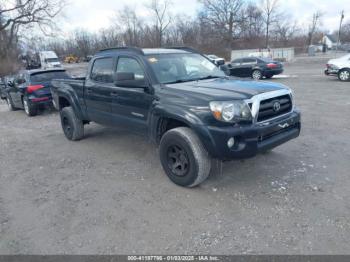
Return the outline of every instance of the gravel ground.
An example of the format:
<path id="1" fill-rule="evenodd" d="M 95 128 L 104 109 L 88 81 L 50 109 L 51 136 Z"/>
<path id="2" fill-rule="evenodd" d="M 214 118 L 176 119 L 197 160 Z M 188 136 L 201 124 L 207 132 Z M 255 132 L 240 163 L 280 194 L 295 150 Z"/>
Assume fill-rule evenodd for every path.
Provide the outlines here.
<path id="1" fill-rule="evenodd" d="M 300 58 L 294 63 L 286 66 L 285 78 L 271 80 L 286 84 L 294 89 L 297 102 L 303 113 L 303 130 L 299 138 L 277 148 L 272 152 L 249 160 L 228 162 L 223 164 L 214 162 L 214 168 L 209 179 L 199 187 L 192 189 L 181 188 L 170 182 L 162 170 L 156 147 L 143 138 L 124 130 L 107 128 L 93 124 L 86 127 L 86 139 L 79 142 L 68 142 L 61 131 L 58 113 L 48 110 L 33 118 L 26 117 L 23 111 L 8 112 L 5 103 L 0 104 L 0 254 L 195 254 L 349 254 L 350 220 L 350 101 L 350 83 L 340 83 L 336 78 L 323 76 L 322 71 L 327 58 L 317 57 L 312 59 Z"/>

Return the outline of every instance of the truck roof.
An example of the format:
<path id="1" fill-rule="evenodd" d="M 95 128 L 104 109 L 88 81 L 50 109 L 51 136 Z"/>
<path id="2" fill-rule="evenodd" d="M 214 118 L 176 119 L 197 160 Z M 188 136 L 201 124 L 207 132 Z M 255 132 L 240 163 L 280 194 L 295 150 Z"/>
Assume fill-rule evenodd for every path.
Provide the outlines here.
<path id="1" fill-rule="evenodd" d="M 96 55 L 108 53 L 123 52 L 127 52 L 136 53 L 143 56 L 148 55 L 164 54 L 185 53 L 198 53 L 197 51 L 189 47 L 180 47 L 160 48 L 143 48 L 143 49 L 135 47 L 114 47 L 116 48 L 112 48 L 101 50 Z"/>

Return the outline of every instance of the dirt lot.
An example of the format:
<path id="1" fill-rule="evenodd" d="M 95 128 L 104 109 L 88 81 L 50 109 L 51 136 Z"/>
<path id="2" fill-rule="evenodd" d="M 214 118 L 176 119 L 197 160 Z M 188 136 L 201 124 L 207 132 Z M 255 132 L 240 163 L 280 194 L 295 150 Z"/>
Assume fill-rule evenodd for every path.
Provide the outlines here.
<path id="1" fill-rule="evenodd" d="M 47 111 L 34 118 L 27 118 L 23 111 L 8 112 L 5 103 L 0 103 L 0 254 L 150 254 L 188 253 L 235 254 L 247 253 L 252 254 L 349 254 L 350 218 L 350 83 L 342 83 L 333 78 L 323 76 L 322 71 L 326 58 L 299 58 L 297 62 L 286 66 L 286 73 L 290 77 L 271 80 L 287 84 L 295 90 L 297 104 L 303 112 L 303 128 L 301 137 L 278 148 L 269 154 L 259 156 L 253 159 L 217 164 L 208 180 L 198 188 L 186 189 L 176 186 L 168 180 L 161 168 L 156 147 L 142 138 L 125 131 L 102 127 L 94 124 L 87 126 L 85 139 L 79 142 L 68 142 L 61 131 L 58 113 Z"/>

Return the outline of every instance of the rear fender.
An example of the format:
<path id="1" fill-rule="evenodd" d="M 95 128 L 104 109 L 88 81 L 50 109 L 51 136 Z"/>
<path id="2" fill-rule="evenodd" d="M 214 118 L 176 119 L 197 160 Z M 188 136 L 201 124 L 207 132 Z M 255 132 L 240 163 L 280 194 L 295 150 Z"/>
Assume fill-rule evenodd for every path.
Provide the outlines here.
<path id="1" fill-rule="evenodd" d="M 83 110 L 79 102 L 78 96 L 77 95 L 74 89 L 69 86 L 70 85 L 64 85 L 68 88 L 61 88 L 57 90 L 58 102 L 60 98 L 63 98 L 68 101 L 70 105 L 73 109 L 79 119 L 83 120 L 87 120 L 87 118 L 86 114 Z M 59 104 L 59 108 L 60 110 L 62 109 L 61 104 Z"/>

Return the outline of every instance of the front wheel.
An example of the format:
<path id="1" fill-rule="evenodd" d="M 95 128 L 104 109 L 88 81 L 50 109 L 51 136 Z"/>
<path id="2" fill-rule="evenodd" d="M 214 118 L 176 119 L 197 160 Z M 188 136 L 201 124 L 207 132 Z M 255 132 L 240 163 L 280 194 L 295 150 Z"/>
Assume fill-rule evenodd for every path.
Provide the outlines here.
<path id="1" fill-rule="evenodd" d="M 38 108 L 36 107 L 38 106 L 33 105 L 29 102 L 28 98 L 24 97 L 23 100 L 23 106 L 26 114 L 30 117 L 37 115 Z"/>
<path id="2" fill-rule="evenodd" d="M 341 81 L 350 81 L 350 69 L 342 69 L 344 70 L 340 70 L 338 74 L 338 79 Z"/>
<path id="3" fill-rule="evenodd" d="M 76 115 L 72 107 L 64 107 L 60 112 L 61 122 L 62 128 L 67 139 L 71 140 L 72 141 L 77 141 L 83 138 L 84 134 L 84 128 L 83 121 L 80 120 Z"/>
<path id="4" fill-rule="evenodd" d="M 261 80 L 262 78 L 262 72 L 259 70 L 254 70 L 252 73 L 252 78 L 255 80 Z"/>
<path id="5" fill-rule="evenodd" d="M 159 152 L 160 154 L 160 159 L 164 170 L 172 182 L 178 185 L 186 187 L 194 187 L 205 181 L 209 175 L 211 167 L 211 158 L 198 137 L 190 128 L 184 127 L 179 127 L 166 132 L 161 139 Z"/>
<path id="6" fill-rule="evenodd" d="M 8 95 L 7 94 L 6 101 L 8 106 L 8 110 L 11 111 L 15 111 L 17 109 L 14 105 L 10 96 Z"/>

